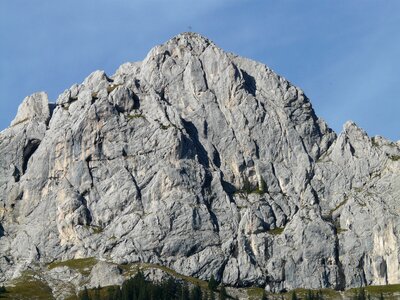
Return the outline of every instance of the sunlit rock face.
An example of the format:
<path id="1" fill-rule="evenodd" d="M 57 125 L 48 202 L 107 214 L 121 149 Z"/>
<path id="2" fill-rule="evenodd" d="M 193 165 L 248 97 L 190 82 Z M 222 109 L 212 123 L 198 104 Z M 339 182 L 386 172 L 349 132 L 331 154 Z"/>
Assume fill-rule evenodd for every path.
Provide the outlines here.
<path id="1" fill-rule="evenodd" d="M 7 281 L 31 266 L 44 265 L 53 261 L 87 257 L 114 263 L 146 262 L 163 265 L 185 275 L 206 279 L 212 275 L 226 284 L 236 286 L 260 286 L 273 291 L 296 288 L 331 288 L 340 289 L 371 284 L 399 283 L 400 177 L 400 145 L 379 137 L 371 138 L 353 123 L 347 122 L 339 137 L 315 114 L 309 101 L 302 91 L 264 65 L 223 51 L 206 38 L 192 33 L 184 33 L 151 50 L 143 62 L 125 63 L 111 77 L 100 71 L 93 72 L 82 84 L 73 86 L 61 94 L 54 105 L 48 104 L 47 94 L 37 93 L 25 99 L 10 127 L 0 133 L 0 280 Z M 121 282 L 120 274 L 114 270 L 117 277 L 92 278 L 92 282 Z"/>

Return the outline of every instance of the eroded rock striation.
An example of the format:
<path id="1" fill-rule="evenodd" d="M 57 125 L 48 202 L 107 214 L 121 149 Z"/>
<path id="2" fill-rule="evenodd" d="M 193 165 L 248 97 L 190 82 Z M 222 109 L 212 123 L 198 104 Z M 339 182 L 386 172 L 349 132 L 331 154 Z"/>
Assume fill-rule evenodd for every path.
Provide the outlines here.
<path id="1" fill-rule="evenodd" d="M 338 137 L 314 112 L 310 102 L 302 91 L 264 65 L 223 51 L 205 37 L 192 33 L 183 33 L 152 49 L 143 62 L 125 63 L 110 78 L 102 71 L 93 72 L 82 84 L 73 86 L 60 95 L 55 105 L 49 105 L 46 93 L 38 93 L 24 99 L 14 121 L 0 136 L 0 281 L 6 281 L 19 276 L 25 269 L 57 261 L 89 257 L 110 263 L 124 264 L 142 262 L 163 265 L 185 275 L 208 279 L 212 275 L 229 286 L 260 286 L 272 291 L 302 287 L 343 289 L 362 285 L 400 283 L 400 205 L 400 145 L 380 137 L 371 138 L 353 123 L 347 122 Z M 92 271 L 103 275 L 92 282 L 121 282 L 119 271 L 112 268 L 114 276 L 103 274 L 103 264 Z"/>

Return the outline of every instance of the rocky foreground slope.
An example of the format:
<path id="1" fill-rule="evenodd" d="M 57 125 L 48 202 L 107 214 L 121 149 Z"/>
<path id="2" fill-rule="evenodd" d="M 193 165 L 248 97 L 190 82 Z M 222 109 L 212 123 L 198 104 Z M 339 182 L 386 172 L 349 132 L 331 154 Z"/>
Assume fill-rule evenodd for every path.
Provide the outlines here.
<path id="1" fill-rule="evenodd" d="M 151 50 L 143 62 L 123 64 L 111 78 L 101 71 L 94 72 L 81 84 L 73 86 L 60 95 L 56 104 L 49 104 L 46 93 L 37 93 L 25 99 L 10 127 L 0 133 L 0 280 L 4 282 L 21 275 L 22 271 L 58 261 L 89 257 L 119 264 L 142 262 L 163 265 L 185 275 L 206 279 L 213 275 L 229 286 L 260 286 L 273 291 L 298 287 L 343 289 L 362 285 L 400 283 L 400 145 L 380 137 L 372 138 L 350 121 L 338 136 L 315 114 L 309 101 L 302 91 L 264 65 L 223 51 L 207 39 L 192 33 L 184 33 Z"/>

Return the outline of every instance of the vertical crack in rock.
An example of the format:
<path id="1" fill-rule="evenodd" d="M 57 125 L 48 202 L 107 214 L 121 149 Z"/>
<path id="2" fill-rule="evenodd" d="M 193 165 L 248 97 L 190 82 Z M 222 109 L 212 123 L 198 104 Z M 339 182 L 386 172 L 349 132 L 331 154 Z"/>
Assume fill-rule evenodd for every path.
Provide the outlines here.
<path id="1" fill-rule="evenodd" d="M 94 180 L 91 167 L 90 168 L 90 163 L 92 160 L 92 155 L 89 155 L 86 159 L 86 164 L 89 176 L 90 176 L 91 182 L 91 186 L 92 188 L 94 184 Z"/>
<path id="2" fill-rule="evenodd" d="M 14 170 L 12 174 L 12 175 L 14 178 L 15 182 L 19 182 L 20 181 L 21 173 L 19 169 L 15 166 L 14 165 Z"/>
<path id="3" fill-rule="evenodd" d="M 55 103 L 49 103 L 49 117 L 47 121 L 46 119 L 46 126 L 48 126 L 50 122 L 53 115 L 55 108 L 56 110 L 57 104 Z"/>
<path id="4" fill-rule="evenodd" d="M 362 254 L 362 255 L 359 261 L 358 267 L 360 272 L 361 280 L 361 285 L 363 286 L 367 286 L 367 282 L 364 267 L 365 269 L 365 254 Z"/>
<path id="5" fill-rule="evenodd" d="M 221 159 L 220 154 L 215 146 L 213 144 L 213 164 L 218 168 L 222 167 L 221 166 Z"/>
<path id="6" fill-rule="evenodd" d="M 143 203 L 141 189 L 138 184 L 134 176 L 130 170 L 129 170 L 127 166 L 125 166 L 126 171 L 127 171 L 131 178 L 132 182 L 133 182 L 136 189 L 137 195 L 136 200 L 139 200 L 141 204 L 142 209 L 143 211 Z"/>
<path id="7" fill-rule="evenodd" d="M 29 161 L 32 156 L 38 148 L 41 142 L 40 140 L 36 139 L 31 139 L 33 140 L 29 140 L 24 148 L 23 152 L 22 169 L 22 173 L 25 174 L 28 166 Z"/>
<path id="8" fill-rule="evenodd" d="M 199 140 L 198 131 L 194 124 L 190 122 L 183 119 L 181 119 L 184 126 L 185 130 L 188 134 L 195 148 L 198 159 L 201 165 L 202 164 L 207 170 L 209 167 L 209 161 L 208 154 L 206 150 Z"/>
<path id="9" fill-rule="evenodd" d="M 337 283 L 335 289 L 340 290 L 344 290 L 346 286 L 346 276 L 344 271 L 343 266 L 340 260 L 340 244 L 338 234 L 336 229 L 334 226 L 335 232 L 335 238 L 334 251 L 334 255 L 335 263 L 338 269 Z"/>
<path id="10" fill-rule="evenodd" d="M 93 220 L 91 212 L 88 206 L 87 200 L 84 195 L 80 194 L 79 195 L 79 200 L 84 208 L 83 214 L 84 220 L 80 220 L 80 223 L 82 224 L 77 223 L 80 225 L 89 225 L 91 224 Z"/>
<path id="11" fill-rule="evenodd" d="M 246 72 L 244 70 L 240 69 L 241 72 L 243 76 L 244 83 L 244 87 L 246 91 L 255 97 L 256 95 L 257 88 L 256 81 L 254 77 L 250 75 Z"/>

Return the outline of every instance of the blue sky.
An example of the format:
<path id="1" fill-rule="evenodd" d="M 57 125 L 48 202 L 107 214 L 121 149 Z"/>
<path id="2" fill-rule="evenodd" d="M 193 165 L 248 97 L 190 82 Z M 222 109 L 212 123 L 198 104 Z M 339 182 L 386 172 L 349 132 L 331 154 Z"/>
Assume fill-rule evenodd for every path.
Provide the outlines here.
<path id="1" fill-rule="evenodd" d="M 353 120 L 371 135 L 381 135 L 394 140 L 400 140 L 400 17 L 400 1 L 396 0 L 245 0 L 172 0 L 168 1 L 88 0 L 15 0 L 9 1 L 3 0 L 0 4 L 0 130 L 8 126 L 24 97 L 37 91 L 46 91 L 53 102 L 60 93 L 76 82 L 80 82 L 94 70 L 101 69 L 112 75 L 119 65 L 128 61 L 141 61 L 153 45 L 160 44 L 183 31 L 195 31 L 208 37 L 225 50 L 263 62 L 290 81 L 302 88 L 310 99 L 318 116 L 322 117 L 335 131 L 340 132 L 345 121 Z"/>

